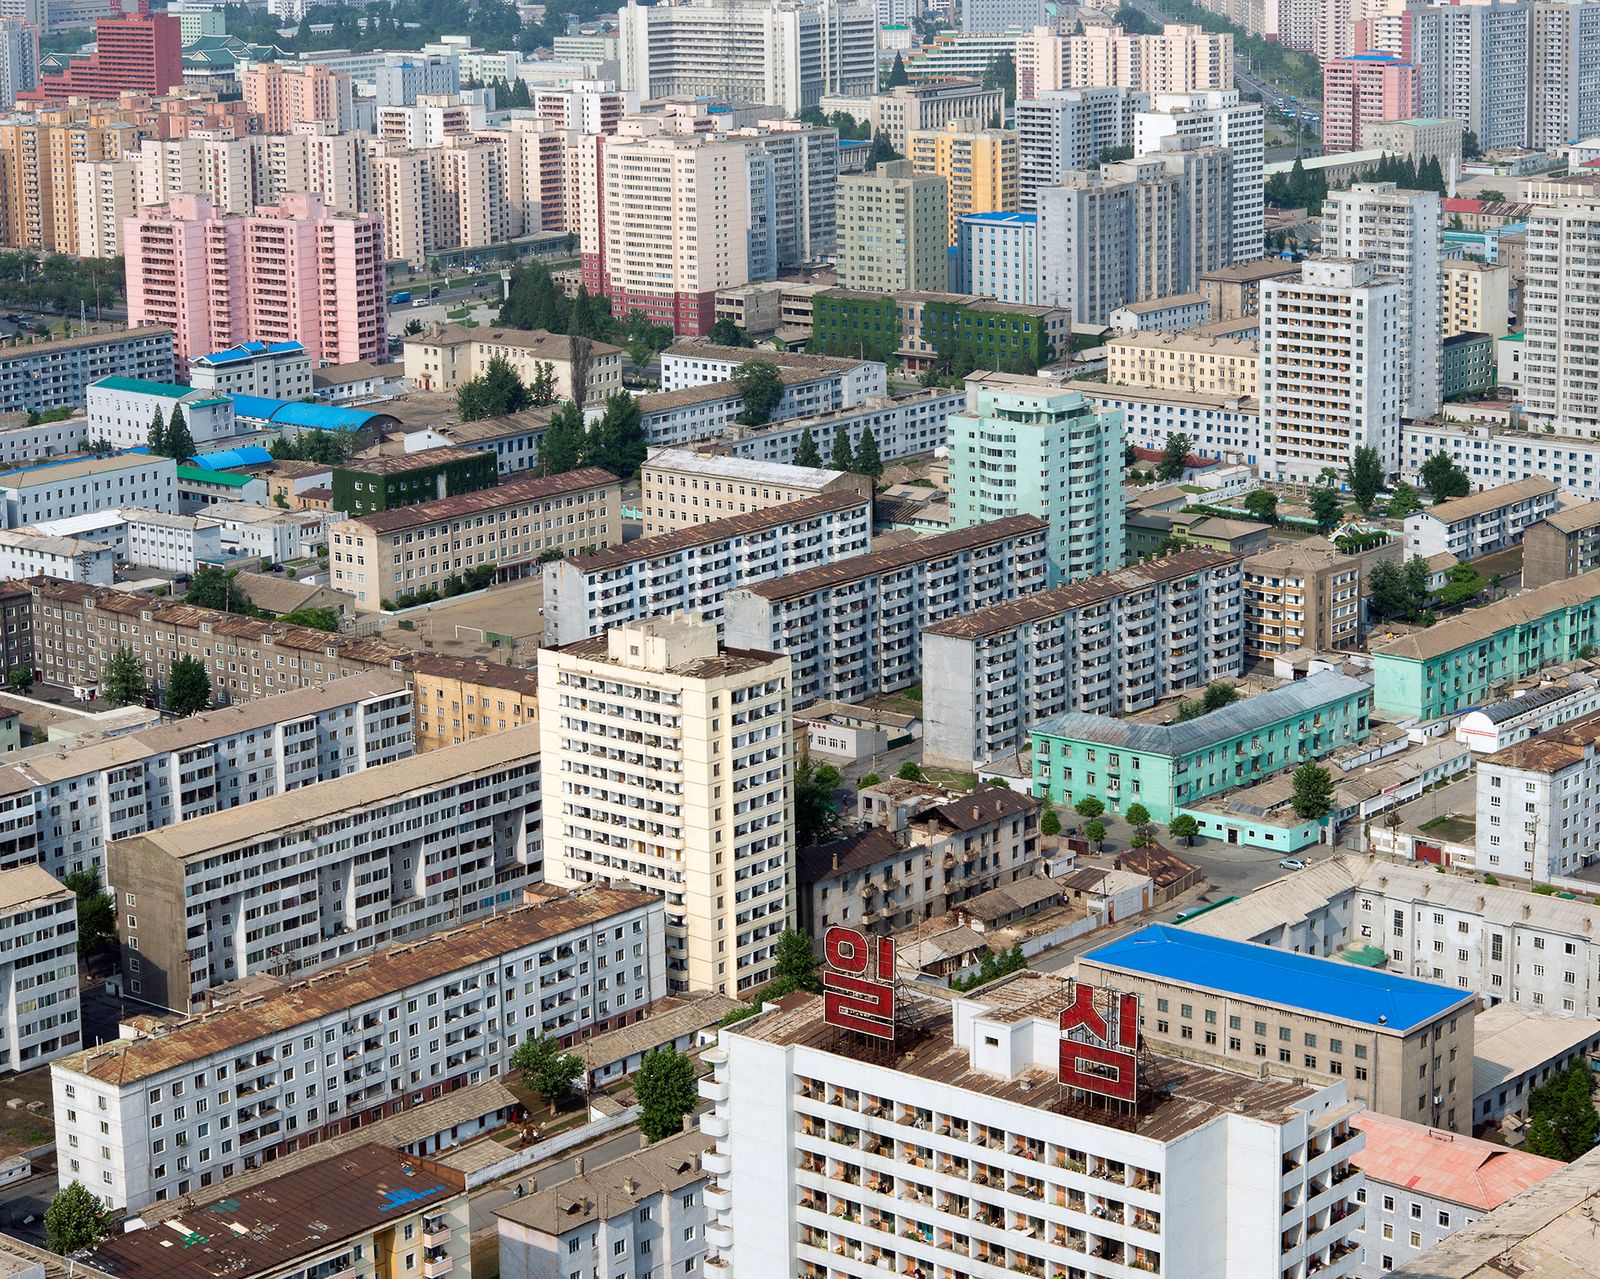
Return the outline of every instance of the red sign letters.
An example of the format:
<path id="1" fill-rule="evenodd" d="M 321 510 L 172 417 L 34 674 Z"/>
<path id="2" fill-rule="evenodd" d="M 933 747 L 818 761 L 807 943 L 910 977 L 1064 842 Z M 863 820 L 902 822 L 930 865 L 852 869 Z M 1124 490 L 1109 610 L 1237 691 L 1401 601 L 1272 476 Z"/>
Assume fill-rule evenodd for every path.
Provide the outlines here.
<path id="1" fill-rule="evenodd" d="M 1071 1004 L 1060 1013 L 1060 1041 L 1059 1078 L 1062 1084 L 1101 1096 L 1130 1102 L 1137 1101 L 1137 1050 L 1140 1018 L 1138 997 L 1074 982 L 1071 987 Z"/>
<path id="2" fill-rule="evenodd" d="M 824 1024 L 886 1040 L 894 1040 L 896 951 L 889 938 L 871 938 L 853 929 L 837 926 L 829 928 L 824 937 L 825 968 L 822 975 L 824 990 Z"/>

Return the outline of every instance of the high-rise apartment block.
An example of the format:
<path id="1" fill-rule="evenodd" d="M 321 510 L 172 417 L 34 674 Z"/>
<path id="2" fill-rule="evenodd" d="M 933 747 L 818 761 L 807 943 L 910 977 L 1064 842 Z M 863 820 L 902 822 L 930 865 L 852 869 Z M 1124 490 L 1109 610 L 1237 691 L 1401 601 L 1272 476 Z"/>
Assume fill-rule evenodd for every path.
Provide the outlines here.
<path id="1" fill-rule="evenodd" d="M 1182 93 L 1152 93 L 1150 107 L 1134 114 L 1133 148 L 1137 157 L 1169 148 L 1168 139 L 1184 140 L 1186 145 L 1207 148 L 1228 148 L 1232 182 L 1231 235 L 1227 264 L 1256 261 L 1264 255 L 1264 109 L 1260 103 L 1242 101 L 1237 89 Z"/>
<path id="2" fill-rule="evenodd" d="M 1134 145 L 1135 113 L 1148 107 L 1149 95 L 1124 87 L 1089 87 L 1036 93 L 1035 97 L 1019 99 L 1015 104 L 1014 125 L 1019 141 L 1019 206 L 1023 212 L 1036 211 L 1038 189 L 1063 182 L 1073 173 L 1094 168 L 1102 152 Z"/>
<path id="3" fill-rule="evenodd" d="M 1020 305 L 1034 305 L 1037 297 L 1037 216 L 1031 213 L 1002 212 L 967 215 L 961 218 L 957 230 L 957 290 L 962 293 Z"/>
<path id="4" fill-rule="evenodd" d="M 1503 264 L 1491 264 L 1463 258 L 1445 260 L 1442 264 L 1441 286 L 1442 290 L 1441 336 L 1446 338 L 1463 333 L 1482 333 L 1497 338 L 1507 335 L 1510 324 L 1510 268 Z"/>
<path id="5" fill-rule="evenodd" d="M 316 362 L 382 361 L 386 354 L 385 256 L 380 223 L 368 215 L 334 213 L 315 195 L 286 195 L 277 205 L 244 217 L 223 216 L 204 196 L 179 196 L 166 205 L 141 209 L 125 226 L 130 323 L 159 323 L 173 330 L 175 355 L 181 365 L 191 355 L 207 354 L 243 340 L 298 341 Z"/>
<path id="6" fill-rule="evenodd" d="M 836 251 L 836 207 L 839 170 L 838 130 L 828 127 L 819 127 L 795 120 L 763 120 L 759 126 L 731 130 L 724 136 L 743 142 L 752 162 L 769 157 L 771 164 L 770 184 L 773 205 L 772 251 L 777 267 L 785 268 L 832 258 Z"/>
<path id="7" fill-rule="evenodd" d="M 788 656 L 719 647 L 715 626 L 691 615 L 674 614 L 618 627 L 606 635 L 540 653 L 540 722 L 549 797 L 546 876 L 552 883 L 640 888 L 666 896 L 668 988 L 739 994 L 770 980 L 776 937 L 791 923 L 794 907 L 793 769 L 795 744 Z"/>
<path id="8" fill-rule="evenodd" d="M 948 250 L 949 243 L 948 196 L 946 179 L 935 174 L 916 174 L 909 160 L 880 163 L 875 173 L 845 175 L 840 179 L 838 205 L 838 279 L 840 287 L 880 293 L 947 290 L 949 281 Z"/>
<path id="9" fill-rule="evenodd" d="M 338 132 L 353 128 L 354 115 L 352 78 L 348 72 L 312 63 L 307 64 L 266 62 L 251 64 L 240 76 L 245 103 L 251 112 L 261 116 L 263 134 L 290 134 L 303 125 L 325 125 Z"/>
<path id="10" fill-rule="evenodd" d="M 1000 88 L 986 88 L 977 78 L 951 77 L 902 85 L 871 96 L 868 108 L 869 124 L 874 135 L 883 132 L 897 152 L 903 155 L 908 151 L 910 135 L 916 132 L 942 129 L 957 120 L 972 119 L 984 124 L 1003 117 L 1006 97 Z"/>
<path id="11" fill-rule="evenodd" d="M 950 484 L 953 527 L 965 528 L 1014 515 L 1032 515 L 1048 520 L 1049 579 L 1051 586 L 1119 568 L 1124 560 L 1122 471 L 1123 421 L 1121 412 L 1097 412 L 1079 391 L 1036 378 L 989 373 L 967 379 L 967 411 L 949 418 Z"/>
<path id="12" fill-rule="evenodd" d="M 81 1040 L 78 981 L 77 896 L 40 866 L 29 864 L 0 871 L 0 1069 L 18 1073 L 77 1050 Z"/>
<path id="13" fill-rule="evenodd" d="M 1245 656 L 1254 661 L 1302 649 L 1323 652 L 1356 648 L 1360 633 L 1361 607 L 1361 561 L 1357 557 L 1290 544 L 1252 554 L 1243 561 Z"/>
<path id="14" fill-rule="evenodd" d="M 1443 236 L 1442 200 L 1436 192 L 1400 190 L 1392 183 L 1354 183 L 1349 190 L 1331 193 L 1325 208 L 1323 250 L 1328 256 L 1371 262 L 1380 277 L 1392 280 L 1400 286 L 1403 337 L 1402 364 L 1406 388 L 1405 416 L 1422 419 L 1437 413 L 1442 403 L 1441 272 Z"/>
<path id="15" fill-rule="evenodd" d="M 1102 86 L 1118 86 L 1150 93 L 1180 93 L 1233 89 L 1233 36 L 1226 33 L 1210 33 L 1195 25 L 1166 24 L 1159 34 L 1128 34 L 1121 27 L 1097 24 L 1086 27 L 1083 34 L 1066 35 L 1041 27 L 1017 41 L 1017 96 L 1022 99 L 1055 90 Z"/>
<path id="16" fill-rule="evenodd" d="M 127 149 L 136 147 L 142 130 L 113 111 L 92 111 L 85 105 L 6 116 L 0 123 L 0 242 L 15 248 L 72 254 L 80 251 L 77 188 L 82 165 L 119 160 Z"/>
<path id="17" fill-rule="evenodd" d="M 1323 68 L 1324 99 L 1323 148 L 1327 155 L 1362 149 L 1370 144 L 1369 131 L 1374 124 L 1413 118 L 1416 114 L 1416 69 L 1409 63 L 1383 52 L 1363 52 L 1329 61 Z"/>
<path id="18" fill-rule="evenodd" d="M 1521 305 L 1524 329 L 1522 396 L 1530 422 L 1540 427 L 1552 426 L 1562 433 L 1592 436 L 1600 432 L 1600 331 L 1590 327 L 1587 318 L 1600 308 L 1600 199 L 1570 199 L 1551 206 L 1538 206 L 1529 218 L 1525 281 Z"/>
<path id="19" fill-rule="evenodd" d="M 40 75 L 37 88 L 18 94 L 19 100 L 34 102 L 63 102 L 73 97 L 113 99 L 123 91 L 160 95 L 183 83 L 180 21 L 165 14 L 149 12 L 147 4 L 142 12 L 122 13 L 100 18 L 95 25 L 95 51 L 84 58 L 72 58 L 62 72 Z"/>
<path id="20" fill-rule="evenodd" d="M 39 27 L 17 18 L 0 17 L 0 110 L 10 110 L 15 103 L 18 94 L 37 88 L 40 72 Z"/>
<path id="21" fill-rule="evenodd" d="M 1391 474 L 1399 465 L 1399 424 L 1408 397 L 1403 355 L 1412 318 L 1403 308 L 1401 283 L 1378 275 L 1372 262 L 1341 260 L 1306 260 L 1299 279 L 1271 279 L 1261 285 L 1261 408 L 1269 474 L 1310 484 L 1329 466 L 1342 472 L 1357 446 L 1374 447 Z"/>
<path id="22" fill-rule="evenodd" d="M 959 219 L 966 214 L 1016 210 L 1018 206 L 1018 140 L 1015 131 L 996 128 L 981 128 L 976 120 L 954 121 L 941 130 L 917 131 L 908 136 L 909 156 L 914 172 L 939 175 L 946 181 L 948 220 L 947 245 L 956 244 Z"/>

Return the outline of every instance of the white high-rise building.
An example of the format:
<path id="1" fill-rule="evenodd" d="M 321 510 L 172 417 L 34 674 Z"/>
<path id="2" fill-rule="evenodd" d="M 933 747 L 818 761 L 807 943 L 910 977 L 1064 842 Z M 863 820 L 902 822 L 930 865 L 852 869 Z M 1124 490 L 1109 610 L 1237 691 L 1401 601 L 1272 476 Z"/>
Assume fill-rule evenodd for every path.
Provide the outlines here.
<path id="1" fill-rule="evenodd" d="M 77 950 L 77 910 L 75 894 L 38 865 L 25 865 L 0 871 L 0 1069 L 19 1073 L 77 1050 L 81 1040 Z"/>
<path id="2" fill-rule="evenodd" d="M 1138 1002 L 1127 1015 L 1115 994 L 1052 976 L 1023 974 L 954 1000 L 928 997 L 904 979 L 893 993 L 890 1040 L 838 1027 L 849 1008 L 826 1009 L 835 996 L 806 997 L 725 1030 L 699 1088 L 716 1106 L 699 1123 L 717 1142 L 701 1159 L 717 1181 L 704 1195 L 717 1214 L 706 1230 L 714 1254 L 706 1273 L 827 1279 L 859 1275 L 918 1275 L 936 1279 L 997 1279 L 1012 1274 L 1050 1277 L 1225 1276 L 1229 1279 L 1345 1279 L 1357 1271 L 1364 1177 L 1350 1160 L 1363 1148 L 1343 1081 L 1320 1087 L 1157 1056 L 1138 1049 Z M 1085 1057 L 1101 1063 L 1100 1087 L 1130 1091 L 1126 1102 L 1064 1086 Z M 869 1000 L 877 998 L 879 965 L 868 961 Z"/>
<path id="3" fill-rule="evenodd" d="M 1539 427 L 1554 426 L 1560 433 L 1592 436 L 1600 432 L 1600 199 L 1572 199 L 1551 207 L 1539 206 L 1529 219 L 1525 277 L 1521 308 L 1525 334 L 1523 358 L 1523 400 L 1530 422 Z"/>
<path id="4" fill-rule="evenodd" d="M 1407 390 L 1404 416 L 1421 419 L 1438 413 L 1442 403 L 1442 265 L 1443 225 L 1441 196 L 1431 191 L 1398 190 L 1394 183 L 1354 183 L 1349 190 L 1330 193 L 1323 212 L 1323 252 L 1332 257 L 1370 261 L 1381 275 L 1400 284 L 1405 336 L 1402 358 Z"/>
<path id="5" fill-rule="evenodd" d="M 1014 126 L 1019 136 L 1019 192 L 1021 212 L 1036 211 L 1038 189 L 1066 181 L 1075 172 L 1093 169 L 1103 151 L 1133 145 L 1136 113 L 1149 105 L 1149 94 L 1123 87 L 1094 87 L 1046 92 L 1015 102 Z"/>
<path id="6" fill-rule="evenodd" d="M 667 978 L 671 991 L 710 990 L 733 996 L 769 981 L 777 937 L 791 922 L 794 906 L 794 832 L 792 818 L 794 731 L 788 656 L 719 647 L 716 626 L 686 613 L 622 625 L 605 635 L 541 652 L 539 665 L 541 742 L 546 761 L 548 808 L 546 879 L 571 886 L 598 883 L 646 889 L 667 897 Z"/>
<path id="7" fill-rule="evenodd" d="M 1231 264 L 1256 260 L 1264 256 L 1264 107 L 1258 102 L 1242 102 L 1237 89 L 1179 94 L 1155 94 L 1150 109 L 1135 113 L 1133 144 L 1136 157 L 1160 150 L 1169 138 L 1187 139 L 1202 147 L 1227 147 L 1232 159 Z"/>
<path id="8" fill-rule="evenodd" d="M 17 94 L 37 88 L 39 75 L 39 26 L 14 17 L 0 18 L 0 109 L 10 110 L 15 103 Z"/>
<path id="9" fill-rule="evenodd" d="M 1376 448 L 1389 474 L 1399 469 L 1399 427 L 1407 389 L 1401 360 L 1409 318 L 1402 305 L 1400 284 L 1378 277 L 1373 263 L 1347 260 L 1307 260 L 1299 278 L 1267 280 L 1261 285 L 1261 409 L 1267 473 L 1290 481 L 1314 483 L 1326 467 L 1342 471 L 1358 446 Z"/>

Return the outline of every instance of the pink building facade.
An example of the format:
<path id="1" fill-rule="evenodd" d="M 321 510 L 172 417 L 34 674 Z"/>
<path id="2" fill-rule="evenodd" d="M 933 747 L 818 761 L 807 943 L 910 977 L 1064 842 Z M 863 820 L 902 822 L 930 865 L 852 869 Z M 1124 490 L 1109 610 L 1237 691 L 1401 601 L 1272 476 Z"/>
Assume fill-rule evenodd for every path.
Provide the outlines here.
<path id="1" fill-rule="evenodd" d="M 384 262 L 381 223 L 368 215 L 334 213 L 315 195 L 294 194 L 244 217 L 224 215 L 203 195 L 182 195 L 161 206 L 146 207 L 124 222 L 129 323 L 171 326 L 177 362 L 186 371 L 188 359 L 248 340 L 300 342 L 317 364 L 386 359 L 387 345 Z"/>
<path id="2" fill-rule="evenodd" d="M 1323 153 L 1334 154 L 1363 149 L 1365 127 L 1387 121 L 1409 119 L 1416 115 L 1416 67 L 1387 53 L 1372 51 L 1330 60 L 1324 64 Z"/>

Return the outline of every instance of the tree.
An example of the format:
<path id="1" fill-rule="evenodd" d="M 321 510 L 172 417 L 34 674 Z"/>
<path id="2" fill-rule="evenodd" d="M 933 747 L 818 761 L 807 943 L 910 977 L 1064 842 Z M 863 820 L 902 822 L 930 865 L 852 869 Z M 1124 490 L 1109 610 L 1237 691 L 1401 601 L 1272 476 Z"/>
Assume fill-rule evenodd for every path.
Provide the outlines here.
<path id="1" fill-rule="evenodd" d="M 1333 781 L 1329 771 L 1313 761 L 1307 761 L 1296 769 L 1292 775 L 1292 805 L 1297 815 L 1304 820 L 1321 819 L 1331 811 L 1333 799 Z"/>
<path id="2" fill-rule="evenodd" d="M 75 1179 L 55 1194 L 45 1212 L 43 1220 L 47 1249 L 59 1255 L 68 1255 L 94 1246 L 104 1238 L 108 1231 L 107 1215 L 101 1201 L 80 1180 Z"/>
<path id="3" fill-rule="evenodd" d="M 166 426 L 158 407 L 154 412 L 147 434 L 147 448 L 152 455 L 164 457 L 168 455 L 166 449 Z"/>
<path id="4" fill-rule="evenodd" d="M 871 150 L 868 159 L 868 167 L 873 168 L 881 163 L 897 160 L 903 158 L 895 150 L 889 136 L 881 130 L 873 135 Z"/>
<path id="5" fill-rule="evenodd" d="M 1358 508 L 1365 514 L 1370 514 L 1385 477 L 1382 457 L 1374 448 L 1359 445 L 1354 451 L 1346 471 L 1346 479 Z"/>
<path id="6" fill-rule="evenodd" d="M 1189 814 L 1180 813 L 1174 816 L 1168 823 L 1169 834 L 1175 839 L 1182 839 L 1187 847 L 1192 847 L 1195 839 L 1199 833 L 1199 828 L 1197 820 Z"/>
<path id="7" fill-rule="evenodd" d="M 168 422 L 164 442 L 164 455 L 181 463 L 195 456 L 197 452 L 197 447 L 188 426 L 181 404 L 174 402 Z"/>
<path id="8" fill-rule="evenodd" d="M 1319 532 L 1325 534 L 1331 531 L 1337 524 L 1343 511 L 1343 504 L 1339 496 L 1333 489 L 1320 486 L 1312 491 L 1309 505 L 1312 516 Z"/>
<path id="9" fill-rule="evenodd" d="M 574 470 L 581 464 L 585 440 L 582 412 L 572 402 L 567 402 L 555 413 L 538 442 L 539 465 L 541 473 L 546 476 L 561 474 Z"/>
<path id="10" fill-rule="evenodd" d="M 1482 594 L 1488 584 L 1471 565 L 1463 563 L 1452 566 L 1447 572 L 1445 584 L 1434 597 L 1434 602 L 1441 608 L 1455 607 L 1466 603 Z"/>
<path id="11" fill-rule="evenodd" d="M 709 342 L 719 345 L 734 347 L 746 347 L 751 345 L 747 335 L 743 329 L 731 320 L 724 317 L 715 321 L 708 335 Z"/>
<path id="12" fill-rule="evenodd" d="M 999 88 L 1004 92 L 1004 102 L 1008 105 L 1014 101 L 1016 94 L 1017 71 L 1013 56 L 1007 52 L 1002 52 L 992 60 L 983 77 L 983 86 L 990 89 Z"/>
<path id="13" fill-rule="evenodd" d="M 1095 846 L 1098 852 L 1102 849 L 1107 833 L 1107 829 L 1104 823 L 1098 820 L 1091 820 L 1083 827 L 1083 836 Z"/>
<path id="14" fill-rule="evenodd" d="M 1464 131 L 1462 139 L 1462 159 L 1476 159 L 1482 156 L 1481 144 L 1475 131 L 1469 129 Z"/>
<path id="15" fill-rule="evenodd" d="M 424 330 L 424 326 L 420 319 L 412 318 L 406 324 L 403 329 L 404 336 L 413 336 L 421 334 Z"/>
<path id="16" fill-rule="evenodd" d="M 1497 203 L 1504 202 L 1506 198 L 1504 192 L 1498 189 L 1486 188 L 1478 192 L 1476 198 L 1485 203 Z"/>
<path id="17" fill-rule="evenodd" d="M 830 452 L 829 465 L 832 469 L 840 471 L 853 471 L 854 463 L 850 440 L 846 429 L 842 424 L 836 428 Z"/>
<path id="18" fill-rule="evenodd" d="M 688 1056 L 667 1045 L 646 1053 L 634 1078 L 634 1093 L 640 1109 L 639 1122 L 640 1131 L 652 1143 L 681 1132 L 684 1116 L 692 1112 L 698 1101 L 694 1062 Z"/>
<path id="19" fill-rule="evenodd" d="M 1164 481 L 1172 481 L 1181 478 L 1187 469 L 1187 459 L 1193 447 L 1192 440 L 1186 434 L 1178 433 L 1168 437 L 1156 470 L 1157 478 Z"/>
<path id="20" fill-rule="evenodd" d="M 831 795 L 842 783 L 842 776 L 837 768 L 828 764 L 814 764 L 808 752 L 802 754 L 796 767 L 795 784 L 795 827 L 797 848 L 806 848 L 832 840 L 838 832 L 840 819 Z"/>
<path id="21" fill-rule="evenodd" d="M 1074 811 L 1081 817 L 1088 819 L 1099 818 L 1105 811 L 1105 804 L 1095 796 L 1083 796 L 1074 806 Z"/>
<path id="22" fill-rule="evenodd" d="M 1450 499 L 1467 495 L 1471 488 L 1469 478 L 1447 453 L 1439 452 L 1427 459 L 1420 468 L 1420 478 L 1436 505 Z"/>
<path id="23" fill-rule="evenodd" d="M 622 479 L 630 478 L 638 472 L 648 452 L 648 442 L 645 436 L 640 406 L 634 396 L 625 391 L 617 391 L 608 396 L 604 413 L 589 430 L 585 439 L 584 460 L 587 464 L 602 467 Z"/>
<path id="24" fill-rule="evenodd" d="M 887 89 L 909 84 L 909 77 L 900 52 L 896 52 L 892 68 L 886 83 Z"/>
<path id="25" fill-rule="evenodd" d="M 822 463 L 821 457 L 809 425 L 803 428 L 802 436 L 795 453 L 793 465 L 817 469 L 821 469 Z"/>
<path id="26" fill-rule="evenodd" d="M 335 608 L 324 606 L 305 606 L 282 615 L 277 620 L 282 623 L 335 634 L 339 628 L 339 617 Z"/>
<path id="27" fill-rule="evenodd" d="M 511 1069 L 517 1072 L 525 1086 L 546 1100 L 554 1114 L 558 1102 L 568 1095 L 574 1082 L 583 1072 L 582 1061 L 577 1055 L 563 1050 L 558 1040 L 548 1035 L 530 1035 L 514 1049 L 510 1062 Z"/>
<path id="28" fill-rule="evenodd" d="M 208 672 L 201 659 L 186 655 L 175 658 L 171 665 L 167 693 L 167 707 L 172 714 L 180 718 L 187 717 L 205 709 L 210 704 L 212 689 Z"/>
<path id="29" fill-rule="evenodd" d="M 789 928 L 781 932 L 774 949 L 773 966 L 773 986 L 780 987 L 783 994 L 798 990 L 820 994 L 822 987 L 819 972 L 819 964 L 811 938 L 801 930 Z"/>
<path id="30" fill-rule="evenodd" d="M 744 425 L 757 426 L 767 423 L 782 399 L 784 387 L 779 369 L 769 361 L 757 359 L 743 361 L 734 371 L 731 379 L 738 387 L 742 396 L 743 410 L 738 420 Z"/>
<path id="31" fill-rule="evenodd" d="M 259 612 L 236 584 L 237 571 L 230 571 L 215 565 L 202 565 L 197 568 L 183 597 L 183 602 L 192 606 L 247 616 L 255 616 Z"/>
<path id="32" fill-rule="evenodd" d="M 1405 563 L 1402 573 L 1410 605 L 1410 618 L 1414 621 L 1427 609 L 1432 600 L 1431 581 L 1431 574 L 1426 562 L 1421 556 L 1414 556 Z"/>
<path id="33" fill-rule="evenodd" d="M 870 426 L 864 426 L 859 442 L 854 453 L 854 471 L 869 478 L 876 484 L 883 474 L 884 466 L 879 454 L 878 446 Z"/>
<path id="34" fill-rule="evenodd" d="M 1422 504 L 1415 488 L 1408 483 L 1400 482 L 1394 485 L 1387 507 L 1387 513 L 1390 518 L 1400 519 L 1421 509 Z"/>
<path id="35" fill-rule="evenodd" d="M 1207 713 L 1231 704 L 1238 700 L 1239 694 L 1235 686 L 1218 680 L 1208 685 L 1202 696 L 1203 708 Z"/>
<path id="36" fill-rule="evenodd" d="M 917 782 L 925 781 L 924 773 L 919 764 L 912 760 L 906 760 L 901 765 L 896 775 L 898 779 Z"/>
<path id="37" fill-rule="evenodd" d="M 133 649 L 122 645 L 113 655 L 107 665 L 101 683 L 101 694 L 114 705 L 123 706 L 143 701 L 148 692 L 148 685 L 140 659 Z"/>
<path id="38" fill-rule="evenodd" d="M 1040 833 L 1045 836 L 1056 836 L 1060 834 L 1062 827 L 1060 818 L 1054 806 L 1047 806 L 1040 820 Z"/>
<path id="39" fill-rule="evenodd" d="M 25 667 L 18 667 L 11 670 L 7 677 L 7 683 L 13 693 L 26 694 L 31 688 L 34 682 L 34 674 L 31 668 Z"/>
<path id="40" fill-rule="evenodd" d="M 1277 519 L 1277 497 L 1267 490 L 1255 490 L 1245 496 L 1243 505 L 1252 518 L 1262 523 L 1275 524 Z"/>
<path id="41" fill-rule="evenodd" d="M 1591 1100 L 1592 1078 L 1587 1062 L 1581 1060 L 1531 1093 L 1529 1101 L 1531 1121 L 1528 1135 L 1523 1148 L 1530 1153 L 1571 1162 L 1592 1148 L 1600 1131 L 1600 1116 Z"/>
<path id="42" fill-rule="evenodd" d="M 1147 807 L 1138 801 L 1128 807 L 1125 814 L 1125 819 L 1136 834 L 1141 838 L 1141 842 L 1148 840 L 1152 823 L 1151 815 Z"/>
<path id="43" fill-rule="evenodd" d="M 481 375 L 461 384 L 457 392 L 457 408 L 462 421 L 469 422 L 521 412 L 534 405 L 534 398 L 516 370 L 503 355 L 495 355 Z"/>
<path id="44" fill-rule="evenodd" d="M 558 393 L 553 362 L 540 361 L 535 364 L 535 375 L 533 380 L 528 386 L 528 394 L 531 405 L 535 407 L 544 407 L 554 402 Z"/>
<path id="45" fill-rule="evenodd" d="M 98 867 L 90 865 L 88 869 L 72 872 L 63 878 L 63 886 L 73 892 L 76 898 L 79 954 L 83 959 L 114 947 L 116 919 L 114 898 L 104 887 Z"/>

